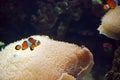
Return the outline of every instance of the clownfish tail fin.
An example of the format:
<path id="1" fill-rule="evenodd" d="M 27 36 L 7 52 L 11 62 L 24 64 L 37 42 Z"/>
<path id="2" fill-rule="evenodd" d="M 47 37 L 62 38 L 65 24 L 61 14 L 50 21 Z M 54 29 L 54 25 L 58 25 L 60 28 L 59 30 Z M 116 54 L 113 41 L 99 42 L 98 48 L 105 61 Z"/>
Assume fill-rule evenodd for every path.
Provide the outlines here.
<path id="1" fill-rule="evenodd" d="M 15 48 L 16 50 L 20 50 L 21 49 L 21 45 L 16 45 Z"/>

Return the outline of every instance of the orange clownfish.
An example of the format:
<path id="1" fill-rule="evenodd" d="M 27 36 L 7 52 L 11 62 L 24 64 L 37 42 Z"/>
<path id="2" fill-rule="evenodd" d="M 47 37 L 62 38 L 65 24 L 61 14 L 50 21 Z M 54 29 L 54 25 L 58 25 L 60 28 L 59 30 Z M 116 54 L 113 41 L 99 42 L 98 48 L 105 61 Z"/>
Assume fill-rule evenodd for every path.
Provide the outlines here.
<path id="1" fill-rule="evenodd" d="M 29 38 L 29 39 L 23 42 L 22 45 L 16 45 L 15 48 L 16 50 L 20 50 L 20 49 L 24 50 L 28 48 L 30 48 L 30 50 L 34 50 L 35 47 L 40 45 L 41 44 L 40 41 L 36 40 L 32 38 Z"/>
<path id="2" fill-rule="evenodd" d="M 36 46 L 40 45 L 40 41 L 33 39 L 34 38 L 30 38 L 27 40 L 31 43 Z"/>
<path id="3" fill-rule="evenodd" d="M 103 8 L 104 10 L 113 9 L 119 4 L 119 0 L 107 0 L 107 4 L 103 6 Z"/>
<path id="4" fill-rule="evenodd" d="M 32 45 L 31 44 L 30 48 L 32 51 L 35 47 L 40 45 L 40 41 L 36 40 L 32 38 L 29 38 L 28 40 Z"/>

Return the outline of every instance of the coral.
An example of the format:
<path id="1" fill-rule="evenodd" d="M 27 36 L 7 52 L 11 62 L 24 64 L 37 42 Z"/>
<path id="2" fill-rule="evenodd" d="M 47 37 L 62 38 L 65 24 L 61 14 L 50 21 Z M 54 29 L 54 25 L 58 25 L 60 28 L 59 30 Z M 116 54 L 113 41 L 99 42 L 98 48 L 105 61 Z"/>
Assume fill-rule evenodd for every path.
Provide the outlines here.
<path id="1" fill-rule="evenodd" d="M 93 66 L 94 62 L 92 53 L 85 47 L 80 47 L 74 44 L 72 44 L 65 42 L 57 41 L 53 40 L 46 36 L 42 36 L 36 35 L 30 37 L 35 38 L 33 39 L 38 40 L 42 43 L 39 45 L 33 50 L 32 51 L 28 48 L 24 50 L 20 49 L 21 50 L 16 50 L 15 47 L 18 44 L 22 44 L 23 42 L 24 41 L 29 39 L 30 38 L 26 38 L 16 42 L 10 44 L 0 51 L 0 80 L 75 80 L 76 78 L 80 79 L 90 72 L 90 71 Z"/>
<path id="2" fill-rule="evenodd" d="M 115 52 L 113 63 L 112 69 L 106 74 L 106 79 L 109 80 L 120 80 L 120 47 L 118 47 L 118 48 Z"/>

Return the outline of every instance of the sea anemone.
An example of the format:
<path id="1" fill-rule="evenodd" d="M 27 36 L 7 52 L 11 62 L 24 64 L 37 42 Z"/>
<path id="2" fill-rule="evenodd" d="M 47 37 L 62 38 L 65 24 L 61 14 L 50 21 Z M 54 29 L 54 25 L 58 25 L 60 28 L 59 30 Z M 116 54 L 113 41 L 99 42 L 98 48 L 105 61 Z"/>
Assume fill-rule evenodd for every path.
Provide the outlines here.
<path id="1" fill-rule="evenodd" d="M 29 46 L 28 48 L 24 50 L 20 49 L 21 50 L 16 50 L 15 47 L 16 45 L 21 44 L 25 41 L 29 39 L 29 37 L 15 42 L 8 45 L 3 49 L 0 52 L 0 80 L 75 80 L 76 78 L 80 78 L 84 77 L 87 73 L 89 73 L 94 64 L 93 57 L 92 53 L 85 47 L 79 47 L 78 45 L 72 44 L 65 42 L 57 41 L 53 40 L 46 36 L 35 35 L 30 37 L 40 41 L 41 43 L 40 45 L 35 47 L 34 50 L 30 50 Z"/>
<path id="2" fill-rule="evenodd" d="M 100 34 L 103 34 L 110 38 L 117 40 L 120 40 L 120 6 L 118 6 L 114 9 L 109 10 L 104 16 L 103 16 L 101 25 L 100 25 L 98 29 L 100 32 Z"/>

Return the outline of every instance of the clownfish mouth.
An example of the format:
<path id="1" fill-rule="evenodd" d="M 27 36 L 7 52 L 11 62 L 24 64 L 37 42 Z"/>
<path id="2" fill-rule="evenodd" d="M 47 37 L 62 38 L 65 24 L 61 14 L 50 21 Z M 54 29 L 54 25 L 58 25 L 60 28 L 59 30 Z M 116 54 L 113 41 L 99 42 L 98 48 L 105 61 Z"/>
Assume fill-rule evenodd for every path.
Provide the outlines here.
<path id="1" fill-rule="evenodd" d="M 31 37 L 29 38 L 28 39 L 28 40 L 23 41 L 22 44 L 16 45 L 15 48 L 17 50 L 21 50 L 19 49 L 26 50 L 28 48 L 30 48 L 31 51 L 35 49 L 34 48 L 40 45 L 42 43 L 40 41 L 35 39 Z"/>

